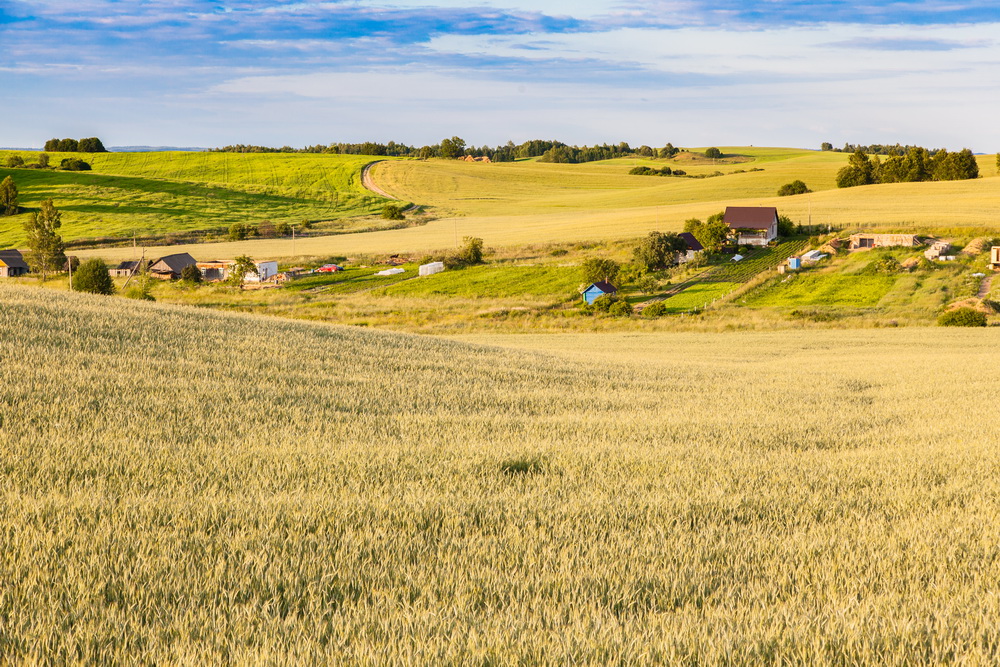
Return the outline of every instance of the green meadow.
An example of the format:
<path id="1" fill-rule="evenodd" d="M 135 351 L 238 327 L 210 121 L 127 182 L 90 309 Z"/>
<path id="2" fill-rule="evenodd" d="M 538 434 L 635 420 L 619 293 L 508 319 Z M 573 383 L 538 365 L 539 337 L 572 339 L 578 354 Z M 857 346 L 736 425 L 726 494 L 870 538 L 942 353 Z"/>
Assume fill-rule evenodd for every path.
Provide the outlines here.
<path id="1" fill-rule="evenodd" d="M 94 167 L 91 172 L 0 168 L 0 179 L 11 175 L 20 192 L 20 205 L 29 210 L 16 217 L 0 218 L 0 245 L 16 245 L 23 242 L 22 222 L 43 199 L 52 198 L 63 215 L 62 234 L 65 240 L 139 236 L 168 236 L 172 233 L 210 230 L 221 233 L 235 222 L 257 224 L 266 221 L 300 224 L 304 219 L 319 223 L 318 229 L 331 232 L 344 231 L 359 226 L 350 219 L 378 213 L 386 200 L 362 187 L 360 177 L 362 167 L 375 158 L 364 156 L 171 152 L 142 153 L 49 154 L 52 165 L 69 156 L 83 158 Z M 19 154 L 28 162 L 35 162 L 38 154 L 0 151 L 0 166 L 12 155 Z M 376 221 L 362 225 L 365 229 L 382 224 Z"/>

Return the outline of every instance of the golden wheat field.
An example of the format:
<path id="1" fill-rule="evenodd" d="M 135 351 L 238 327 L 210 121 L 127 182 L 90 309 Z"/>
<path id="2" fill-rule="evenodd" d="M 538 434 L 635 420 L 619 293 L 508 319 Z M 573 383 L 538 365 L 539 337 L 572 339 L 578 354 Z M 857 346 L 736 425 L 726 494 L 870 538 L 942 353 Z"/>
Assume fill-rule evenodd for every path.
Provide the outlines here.
<path id="1" fill-rule="evenodd" d="M 1000 657 L 1000 422 L 991 409 L 1000 336 L 998 329 L 818 331 L 481 337 L 468 342 L 263 318 L 0 285 L 0 531 L 0 663 L 428 664 L 603 663 L 634 664 L 995 664 Z"/>

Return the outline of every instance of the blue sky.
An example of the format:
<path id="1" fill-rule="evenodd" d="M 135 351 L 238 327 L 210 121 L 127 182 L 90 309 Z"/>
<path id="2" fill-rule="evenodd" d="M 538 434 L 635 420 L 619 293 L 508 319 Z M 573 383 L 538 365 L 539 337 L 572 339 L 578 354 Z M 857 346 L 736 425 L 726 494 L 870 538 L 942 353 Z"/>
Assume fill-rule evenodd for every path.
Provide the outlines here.
<path id="1" fill-rule="evenodd" d="M 477 145 L 549 137 L 580 144 L 627 141 L 633 144 L 818 146 L 820 142 L 900 142 L 993 152 L 1000 148 L 996 111 L 1000 106 L 1000 11 L 993 0 L 864 2 L 747 0 L 575 0 L 385 0 L 0 0 L 0 84 L 13 94 L 0 98 L 0 146 L 36 146 L 53 136 L 101 136 L 108 145 L 220 145 L 237 142 L 296 146 L 334 141 L 393 140 L 422 145 L 456 134 Z"/>

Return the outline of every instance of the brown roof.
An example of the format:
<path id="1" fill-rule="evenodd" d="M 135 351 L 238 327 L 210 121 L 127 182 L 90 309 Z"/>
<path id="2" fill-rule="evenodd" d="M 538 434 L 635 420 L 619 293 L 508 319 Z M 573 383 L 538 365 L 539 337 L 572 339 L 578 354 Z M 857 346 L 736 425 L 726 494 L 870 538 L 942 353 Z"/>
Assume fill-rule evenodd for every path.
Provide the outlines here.
<path id="1" fill-rule="evenodd" d="M 29 270 L 28 266 L 25 262 L 21 253 L 15 249 L 10 249 L 8 250 L 0 250 L 0 260 L 8 267 Z"/>
<path id="2" fill-rule="evenodd" d="M 705 249 L 700 242 L 695 238 L 693 234 L 686 232 L 682 232 L 678 236 L 684 240 L 690 250 L 695 251 L 701 251 Z"/>
<path id="3" fill-rule="evenodd" d="M 169 272 L 179 274 L 187 266 L 192 265 L 196 265 L 196 261 L 189 253 L 179 253 L 162 257 L 155 262 L 150 269 L 156 272 Z M 162 262 L 165 267 L 156 267 Z"/>
<path id="4" fill-rule="evenodd" d="M 767 229 L 775 222 L 778 214 L 775 207 L 727 207 L 725 213 L 724 220 L 731 229 Z"/>

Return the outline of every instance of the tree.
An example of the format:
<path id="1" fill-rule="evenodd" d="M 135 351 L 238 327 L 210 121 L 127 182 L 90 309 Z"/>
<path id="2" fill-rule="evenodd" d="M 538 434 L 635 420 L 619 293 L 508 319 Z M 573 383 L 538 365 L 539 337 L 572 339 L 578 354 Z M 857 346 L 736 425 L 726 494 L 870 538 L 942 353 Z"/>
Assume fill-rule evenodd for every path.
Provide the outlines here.
<path id="1" fill-rule="evenodd" d="M 279 221 L 275 226 L 275 233 L 280 236 L 290 236 L 292 233 L 292 228 L 290 224 L 286 221 Z"/>
<path id="2" fill-rule="evenodd" d="M 70 171 L 87 171 L 91 170 L 91 165 L 83 160 L 76 158 L 68 158 L 61 160 L 59 169 L 63 170 Z"/>
<path id="3" fill-rule="evenodd" d="M 824 151 L 832 151 L 833 149 L 833 145 L 829 142 L 823 142 L 821 145 L 821 150 Z"/>
<path id="4" fill-rule="evenodd" d="M 55 152 L 59 151 L 60 139 L 54 138 L 47 141 L 44 145 L 44 150 L 46 151 Z"/>
<path id="5" fill-rule="evenodd" d="M 7 158 L 6 165 L 9 168 L 19 168 L 24 166 L 24 159 L 19 155 L 13 155 Z"/>
<path id="6" fill-rule="evenodd" d="M 188 283 L 195 284 L 201 283 L 203 279 L 202 273 L 201 272 L 196 265 L 190 264 L 181 269 L 181 280 Z"/>
<path id="7" fill-rule="evenodd" d="M 248 274 L 259 275 L 254 261 L 249 256 L 243 255 L 235 258 L 235 263 L 230 271 L 229 280 L 230 283 L 239 287 L 242 289 L 245 279 Z"/>
<path id="8" fill-rule="evenodd" d="M 778 196 L 790 196 L 812 192 L 802 180 L 795 180 L 790 183 L 783 185 L 778 191 Z"/>
<path id="9" fill-rule="evenodd" d="M 88 138 L 84 138 L 79 140 L 78 150 L 81 152 L 94 153 L 100 153 L 107 152 L 101 140 L 96 137 L 92 137 Z"/>
<path id="10" fill-rule="evenodd" d="M 475 265 L 483 262 L 483 238 L 467 236 L 463 238 L 463 245 L 457 256 L 461 263 L 467 265 Z"/>
<path id="11" fill-rule="evenodd" d="M 0 215 L 6 216 L 15 215 L 21 210 L 18 204 L 18 190 L 12 178 L 8 175 L 0 184 Z"/>
<path id="12" fill-rule="evenodd" d="M 875 180 L 874 168 L 870 160 L 866 154 L 859 149 L 853 153 L 849 159 L 849 164 L 838 171 L 836 177 L 837 185 L 841 188 L 872 184 Z"/>
<path id="13" fill-rule="evenodd" d="M 66 138 L 59 141 L 57 150 L 61 152 L 77 152 L 79 148 L 79 144 L 75 139 Z"/>
<path id="14" fill-rule="evenodd" d="M 42 201 L 40 211 L 34 212 L 29 220 L 24 223 L 24 228 L 27 234 L 28 251 L 25 255 L 25 259 L 34 272 L 38 272 L 43 283 L 48 272 L 59 270 L 66 262 L 62 237 L 55 231 L 61 227 L 61 214 L 55 207 L 52 198 Z"/>
<path id="15" fill-rule="evenodd" d="M 723 157 L 721 150 L 715 147 L 711 147 L 705 150 L 705 155 L 707 158 L 718 159 Z"/>
<path id="16" fill-rule="evenodd" d="M 584 261 L 581 266 L 584 280 L 589 283 L 593 283 L 603 281 L 613 284 L 617 279 L 620 269 L 620 265 L 613 260 L 602 258 L 591 258 Z"/>
<path id="17" fill-rule="evenodd" d="M 663 233 L 655 231 L 649 233 L 633 250 L 633 254 L 637 262 L 642 265 L 649 271 L 655 271 L 664 269 L 676 263 L 676 253 L 686 251 L 687 245 L 684 240 L 674 233 Z"/>
<path id="18" fill-rule="evenodd" d="M 456 158 L 463 154 L 466 144 L 464 140 L 454 135 L 451 139 L 446 139 L 442 140 L 439 150 L 440 157 L 445 158 Z"/>
<path id="19" fill-rule="evenodd" d="M 685 222 L 684 231 L 692 234 L 709 253 L 719 253 L 730 233 L 730 229 L 724 220 L 724 213 L 711 216 L 706 224 L 698 219 L 690 219 Z"/>
<path id="20" fill-rule="evenodd" d="M 787 215 L 779 215 L 777 229 L 778 235 L 782 237 L 788 237 L 794 235 L 795 231 L 795 224 Z"/>
<path id="21" fill-rule="evenodd" d="M 229 227 L 227 239 L 231 241 L 239 241 L 246 240 L 251 233 L 250 227 L 245 223 L 239 222 L 235 222 Z"/>
<path id="22" fill-rule="evenodd" d="M 392 220 L 403 220 L 405 217 L 401 209 L 398 205 L 389 203 L 384 206 L 381 215 L 383 219 Z"/>
<path id="23" fill-rule="evenodd" d="M 103 260 L 95 258 L 82 263 L 74 273 L 72 287 L 76 291 L 108 295 L 114 294 L 115 290 L 113 281 Z"/>
<path id="24" fill-rule="evenodd" d="M 49 168 L 49 155 L 43 152 L 39 154 L 38 159 L 38 166 L 41 168 Z"/>

